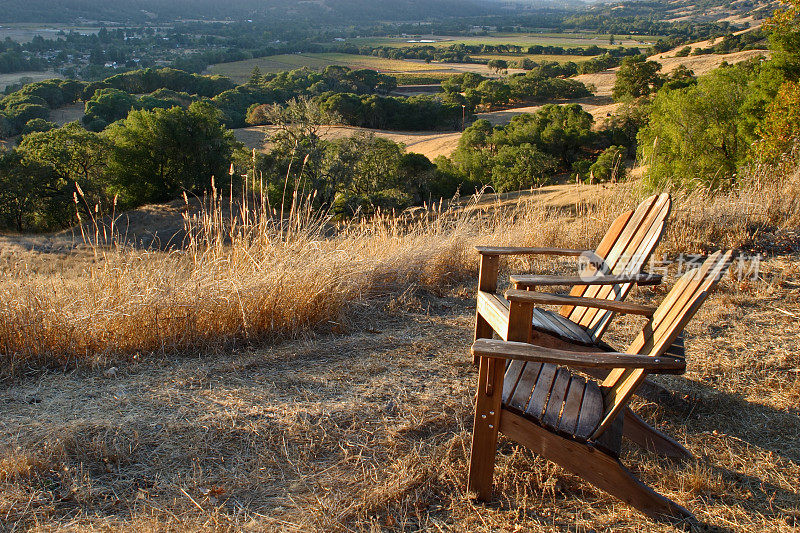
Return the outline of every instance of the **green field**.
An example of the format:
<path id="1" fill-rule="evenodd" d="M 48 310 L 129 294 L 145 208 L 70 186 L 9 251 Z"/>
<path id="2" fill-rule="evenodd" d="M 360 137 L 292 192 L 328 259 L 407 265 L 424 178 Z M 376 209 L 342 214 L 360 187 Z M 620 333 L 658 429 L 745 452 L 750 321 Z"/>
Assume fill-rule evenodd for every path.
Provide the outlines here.
<path id="1" fill-rule="evenodd" d="M 19 72 L 3 74 L 0 74 L 0 91 L 4 90 L 8 85 L 12 85 L 20 83 L 28 83 L 55 78 L 63 78 L 63 76 L 53 71 L 27 71 L 23 72 Z"/>
<path id="2" fill-rule="evenodd" d="M 593 45 L 607 48 L 612 46 L 609 42 L 610 35 L 606 34 L 582 33 L 494 33 L 483 36 L 422 36 L 395 38 L 361 38 L 349 39 L 348 42 L 359 46 L 392 46 L 396 47 L 415 46 L 429 46 L 446 47 L 454 44 L 477 45 L 482 44 L 493 45 L 506 44 L 518 46 L 530 46 L 534 45 L 572 47 L 587 47 Z M 652 45 L 661 36 L 633 36 L 617 35 L 613 46 L 644 47 Z M 419 38 L 437 41 L 433 43 L 411 43 L 407 41 Z"/>

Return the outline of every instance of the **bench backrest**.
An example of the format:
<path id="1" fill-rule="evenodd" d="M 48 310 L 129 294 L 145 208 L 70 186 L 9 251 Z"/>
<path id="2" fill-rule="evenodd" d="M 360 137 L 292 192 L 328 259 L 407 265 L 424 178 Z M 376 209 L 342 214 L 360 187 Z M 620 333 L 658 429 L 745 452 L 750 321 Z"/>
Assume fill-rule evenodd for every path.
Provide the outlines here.
<path id="1" fill-rule="evenodd" d="M 605 262 L 601 269 L 608 274 L 639 273 L 660 241 L 671 207 L 671 197 L 666 193 L 649 197 L 634 210 L 623 213 L 614 221 L 594 253 Z M 560 311 L 561 315 L 584 327 L 593 339 L 599 338 L 604 332 L 613 316 L 613 312 L 601 309 L 583 307 L 563 306 Z M 599 286 L 595 285 L 575 286 L 570 293 L 571 296 L 623 300 L 633 284 L 623 284 Z"/>
<path id="2" fill-rule="evenodd" d="M 718 283 L 731 264 L 732 251 L 718 251 L 707 258 L 701 266 L 686 273 L 679 279 L 627 350 L 627 353 L 648 355 L 655 357 L 663 355 L 678 337 L 707 297 L 712 288 Z M 607 376 L 602 385 L 605 397 L 605 411 L 603 419 L 593 437 L 595 438 L 604 432 L 616 418 L 646 377 L 647 373 L 644 369 L 613 369 Z"/>

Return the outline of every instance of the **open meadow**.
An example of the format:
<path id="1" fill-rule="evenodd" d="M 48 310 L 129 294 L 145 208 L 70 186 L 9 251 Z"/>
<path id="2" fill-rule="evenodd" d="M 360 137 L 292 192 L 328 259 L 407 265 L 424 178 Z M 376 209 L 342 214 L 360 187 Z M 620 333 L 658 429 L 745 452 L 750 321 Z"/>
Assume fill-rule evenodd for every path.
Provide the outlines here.
<path id="1" fill-rule="evenodd" d="M 22 83 L 29 83 L 49 79 L 58 78 L 62 78 L 61 75 L 53 71 L 23 71 L 25 72 L 4 73 L 0 74 L 0 91 L 5 90 L 7 86 Z"/>
<path id="2" fill-rule="evenodd" d="M 46 39 L 54 39 L 58 37 L 60 32 L 66 33 L 75 32 L 84 35 L 90 35 L 97 34 L 100 29 L 99 25 L 91 26 L 55 23 L 14 23 L 4 22 L 0 27 L 0 40 L 10 39 L 13 41 L 21 43 L 31 41 L 35 36 L 40 36 Z"/>
<path id="3" fill-rule="evenodd" d="M 0 396 L 0 524 L 7 530 L 206 531 L 600 531 L 671 531 L 524 449 L 501 438 L 494 503 L 476 504 L 465 491 L 476 371 L 469 354 L 475 310 L 476 244 L 593 247 L 613 218 L 644 194 L 632 183 L 613 186 L 557 186 L 525 194 L 467 200 L 405 217 L 384 216 L 334 230 L 297 203 L 282 231 L 261 207 L 232 218 L 225 197 L 210 211 L 174 203 L 170 223 L 184 219 L 182 244 L 174 252 L 72 244 L 71 234 L 3 237 L 0 344 L 4 388 Z M 693 511 L 702 524 L 698 531 L 796 531 L 800 524 L 800 353 L 800 283 L 800 175 L 795 166 L 753 175 L 743 188 L 722 196 L 676 195 L 670 225 L 654 257 L 661 259 L 727 247 L 764 255 L 756 275 L 726 278 L 687 330 L 688 373 L 659 379 L 675 392 L 674 406 L 635 400 L 636 411 L 683 443 L 697 458 L 689 463 L 668 462 L 626 446 L 622 454 L 646 483 Z M 151 206 L 126 218 L 138 221 L 136 228 L 116 227 L 134 237 L 168 223 L 159 217 L 165 207 Z M 519 259 L 502 264 L 503 280 L 510 272 L 570 269 L 565 263 Z M 671 270 L 663 287 L 635 290 L 631 301 L 655 305 L 675 280 Z M 609 341 L 622 347 L 642 321 L 617 319 Z"/>
<path id="4" fill-rule="evenodd" d="M 227 76 L 237 83 L 246 82 L 253 68 L 257 66 L 262 73 L 273 73 L 305 67 L 314 70 L 322 70 L 326 67 L 334 65 L 344 66 L 354 69 L 371 69 L 397 77 L 400 84 L 434 83 L 440 82 L 447 77 L 464 72 L 474 72 L 486 76 L 497 77 L 496 73 L 483 64 L 437 63 L 429 63 L 419 60 L 392 59 L 361 55 L 338 53 L 306 53 L 302 54 L 286 54 L 211 65 L 206 71 L 207 74 L 215 74 Z"/>

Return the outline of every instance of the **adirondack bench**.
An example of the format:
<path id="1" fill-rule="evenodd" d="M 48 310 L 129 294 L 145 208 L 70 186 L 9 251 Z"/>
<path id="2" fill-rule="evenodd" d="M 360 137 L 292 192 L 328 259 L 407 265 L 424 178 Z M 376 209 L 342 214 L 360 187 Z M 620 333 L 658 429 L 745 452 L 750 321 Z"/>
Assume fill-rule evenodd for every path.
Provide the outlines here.
<path id="1" fill-rule="evenodd" d="M 527 291 L 509 290 L 506 295 L 512 304 L 506 340 L 477 339 L 471 348 L 480 363 L 468 488 L 485 501 L 491 497 L 498 431 L 654 518 L 672 521 L 693 520 L 691 512 L 642 484 L 618 459 L 622 435 L 649 449 L 669 452 L 682 447 L 632 414 L 627 407 L 631 397 L 650 373 L 682 373 L 685 369 L 685 359 L 665 354 L 730 265 L 731 251 L 714 253 L 698 268 L 683 275 L 656 309 L 630 304 L 623 306 L 571 297 L 566 305 L 587 307 L 601 303 L 616 310 L 641 314 L 650 318 L 625 353 L 563 350 L 529 344 L 531 316 L 535 305 L 552 298 Z M 608 370 L 608 376 L 600 383 L 569 369 L 595 368 Z"/>
<path id="2" fill-rule="evenodd" d="M 500 256 L 517 255 L 552 255 L 593 258 L 589 268 L 579 276 L 512 275 L 510 279 L 516 289 L 532 290 L 538 287 L 560 285 L 573 286 L 569 296 L 614 302 L 619 302 L 627 296 L 633 284 L 648 285 L 660 283 L 660 276 L 644 274 L 640 271 L 661 239 L 672 202 L 667 193 L 648 197 L 636 209 L 623 213 L 611 225 L 595 251 L 555 248 L 477 247 L 480 257 L 480 265 L 475 332 L 475 339 L 490 338 L 495 334 L 506 340 L 509 328 L 509 310 L 513 305 L 497 293 L 498 268 Z M 627 308 L 614 306 L 590 306 L 588 299 L 582 306 L 565 302 L 558 313 L 536 307 L 531 318 L 532 330 L 531 341 L 539 345 L 578 350 L 580 346 L 595 347 L 615 314 Z"/>

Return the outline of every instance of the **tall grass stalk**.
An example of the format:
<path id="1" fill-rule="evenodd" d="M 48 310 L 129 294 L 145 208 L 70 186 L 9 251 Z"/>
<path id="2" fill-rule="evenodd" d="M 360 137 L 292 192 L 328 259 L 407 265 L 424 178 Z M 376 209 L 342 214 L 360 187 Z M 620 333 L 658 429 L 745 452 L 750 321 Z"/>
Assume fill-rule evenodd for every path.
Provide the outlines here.
<path id="1" fill-rule="evenodd" d="M 355 303 L 416 289 L 440 293 L 475 276 L 477 261 L 472 247 L 477 244 L 594 247 L 615 216 L 637 203 L 637 188 L 619 184 L 611 194 L 601 195 L 602 187 L 578 186 L 574 203 L 556 209 L 532 198 L 513 202 L 477 196 L 462 205 L 440 203 L 400 215 L 382 213 L 347 224 L 332 222 L 328 214 L 313 209 L 313 195 L 293 194 L 285 217 L 262 196 L 263 181 L 254 176 L 240 198 L 227 190 L 227 199 L 215 188 L 195 201 L 184 196 L 185 241 L 179 249 L 169 252 L 139 250 L 124 246 L 113 222 L 98 211 L 80 228 L 93 257 L 91 267 L 77 276 L 43 276 L 22 265 L 6 267 L 7 282 L 0 284 L 0 377 L 7 378 L 31 368 L 105 364 L 159 353 L 227 348 L 241 342 L 269 342 L 293 337 L 312 330 L 348 330 L 348 309 Z M 761 233 L 799 225 L 798 174 L 787 167 L 778 179 L 764 180 L 766 170 L 755 172 L 746 188 L 713 198 L 702 193 L 679 195 L 661 253 L 695 252 L 704 248 L 744 246 Z M 523 257 L 503 266 L 517 270 L 538 267 Z"/>

